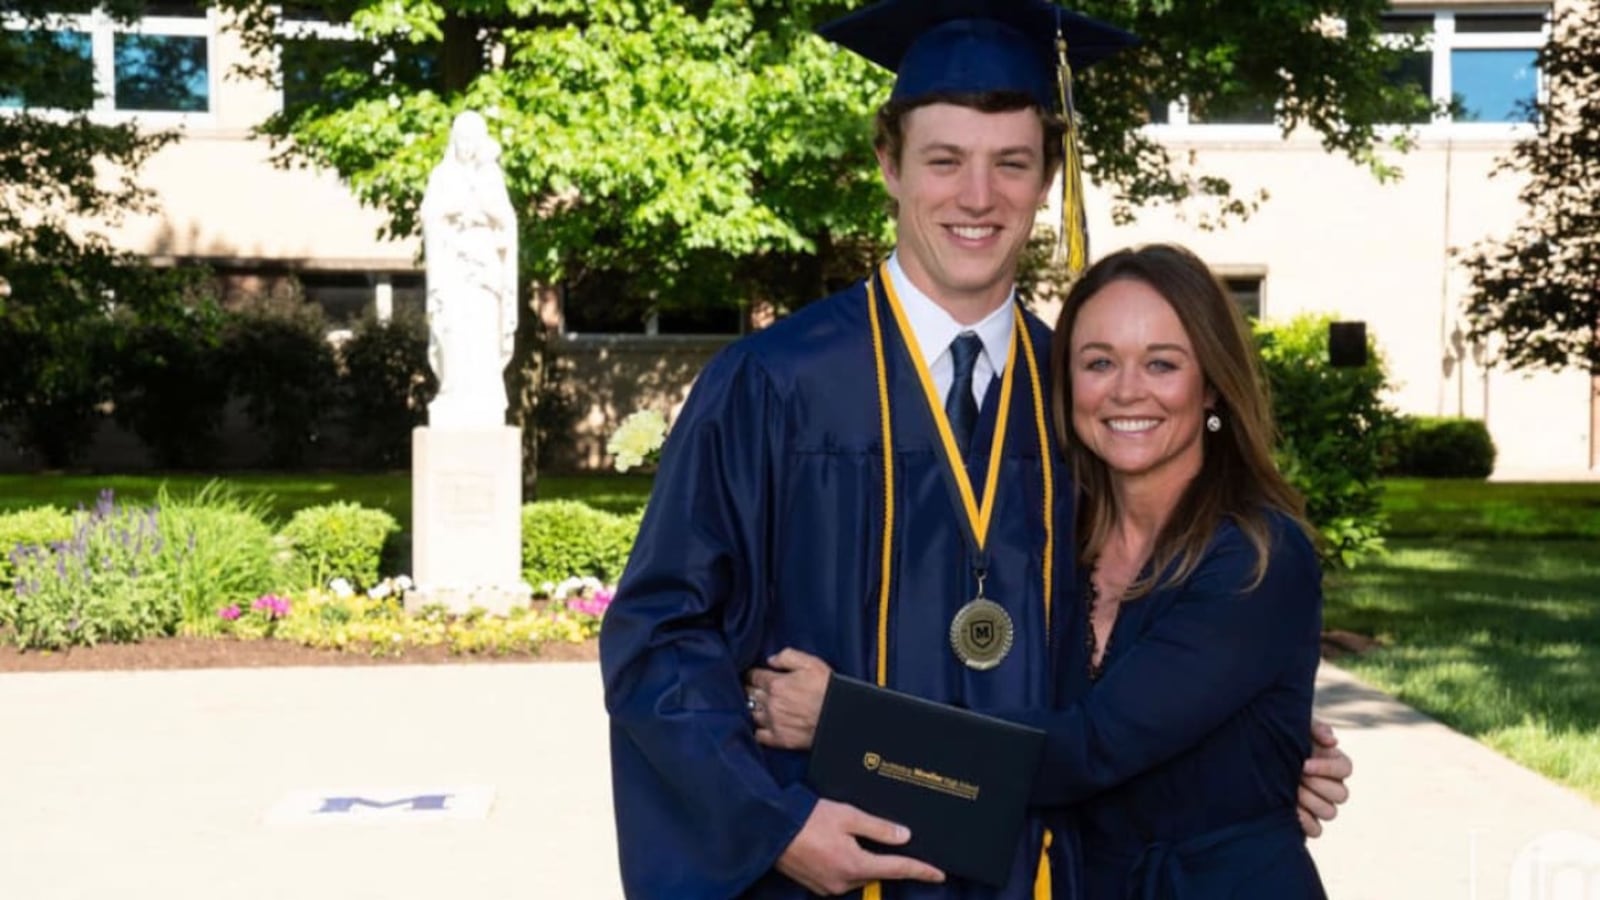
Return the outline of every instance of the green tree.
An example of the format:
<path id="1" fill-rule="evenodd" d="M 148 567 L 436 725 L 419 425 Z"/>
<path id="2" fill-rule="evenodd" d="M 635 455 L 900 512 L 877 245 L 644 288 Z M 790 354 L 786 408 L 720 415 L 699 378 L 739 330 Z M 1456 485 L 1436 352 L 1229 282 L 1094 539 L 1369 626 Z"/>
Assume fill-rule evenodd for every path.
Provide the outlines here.
<path id="1" fill-rule="evenodd" d="M 1505 240 L 1478 243 L 1464 260 L 1473 282 L 1466 309 L 1474 340 L 1500 335 L 1498 359 L 1513 369 L 1582 367 L 1600 373 L 1600 341 L 1595 330 L 1600 323 L 1600 105 L 1594 102 L 1595 87 L 1600 81 L 1600 7 L 1592 3 L 1560 3 L 1552 37 L 1541 51 L 1538 66 L 1546 81 L 1546 90 L 1534 108 L 1536 132 L 1517 144 L 1500 168 L 1527 177 L 1519 194 L 1524 218 Z"/>
<path id="2" fill-rule="evenodd" d="M 13 28 L 0 29 L 0 105 L 21 107 L 0 116 L 0 285 L 0 353 L 7 362 L 0 370 L 0 421 L 18 444 L 39 454 L 48 465 L 66 465 L 87 442 L 100 415 L 96 408 L 109 399 L 111 358 L 117 339 L 111 320 L 113 310 L 135 311 L 174 302 L 188 283 L 186 274 L 154 271 L 137 257 L 114 249 L 98 229 L 127 213 L 150 209 L 151 197 L 136 181 L 137 168 L 176 134 L 142 131 L 132 124 L 103 124 L 89 117 L 95 94 L 87 35 L 51 28 L 53 15 L 99 12 L 119 21 L 132 21 L 144 7 L 138 0 L 12 0 L 5 6 Z"/>
<path id="3" fill-rule="evenodd" d="M 238 16 L 240 34 L 257 59 L 246 72 L 282 83 L 291 103 L 263 125 L 284 165 L 320 165 L 338 172 L 362 201 L 388 211 L 388 235 L 413 236 L 426 175 L 442 156 L 451 118 L 465 107 L 484 113 L 503 149 L 502 165 L 521 220 L 522 273 L 530 282 L 606 292 L 645 310 L 764 301 L 795 305 L 858 273 L 890 237 L 870 144 L 870 112 L 885 95 L 890 76 L 814 37 L 812 26 L 860 5 L 852 0 L 330 0 L 293 6 L 294 14 L 350 24 L 354 41 L 320 41 L 266 0 L 219 0 Z M 1091 173 L 1114 191 L 1119 216 L 1155 202 L 1203 202 L 1224 218 L 1247 214 L 1253 201 L 1236 199 L 1227 181 L 1188 170 L 1139 129 L 1154 99 L 1186 96 L 1195 108 L 1253 98 L 1276 102 L 1282 127 L 1319 130 L 1327 145 L 1383 173 L 1377 123 L 1412 121 L 1428 101 L 1387 78 L 1402 54 L 1376 40 L 1385 0 L 1268 0 L 1258 3 L 1098 0 L 1079 7 L 1139 33 L 1146 42 L 1124 59 L 1084 73 L 1078 90 Z M 520 335 L 517 386 L 527 423 L 539 380 L 538 333 Z"/>

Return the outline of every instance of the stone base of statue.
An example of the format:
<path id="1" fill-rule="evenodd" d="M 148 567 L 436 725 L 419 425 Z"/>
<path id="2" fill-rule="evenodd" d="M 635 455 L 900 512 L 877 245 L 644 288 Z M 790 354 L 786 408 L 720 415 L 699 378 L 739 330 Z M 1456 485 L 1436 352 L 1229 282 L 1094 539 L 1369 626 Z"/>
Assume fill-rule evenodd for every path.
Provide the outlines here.
<path id="1" fill-rule="evenodd" d="M 405 606 L 410 613 L 432 604 L 442 604 L 453 613 L 463 613 L 476 606 L 499 615 L 530 604 L 531 590 L 521 575 L 521 436 L 519 428 L 508 426 L 419 427 L 413 430 L 413 589 L 406 593 Z"/>

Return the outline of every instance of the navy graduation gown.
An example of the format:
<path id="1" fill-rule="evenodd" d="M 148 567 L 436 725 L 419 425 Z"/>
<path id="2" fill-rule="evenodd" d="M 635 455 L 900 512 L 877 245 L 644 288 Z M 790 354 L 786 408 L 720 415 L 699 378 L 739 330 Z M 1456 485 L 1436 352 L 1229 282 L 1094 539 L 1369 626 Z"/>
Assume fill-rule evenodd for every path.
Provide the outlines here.
<path id="1" fill-rule="evenodd" d="M 1272 541 L 1266 578 L 1247 591 L 1256 560 L 1255 549 L 1231 521 L 1223 522 L 1196 571 L 1185 581 L 1122 604 L 1103 661 L 1103 676 L 1092 685 L 1088 681 L 1087 617 L 1081 612 L 1067 626 L 1063 656 L 1063 696 L 1077 698 L 1060 712 L 1018 711 L 1004 714 L 1047 730 L 1046 750 L 1035 787 L 1034 802 L 1053 806 L 1079 804 L 1065 814 L 1081 828 L 1085 900 L 1214 900 L 1302 900 L 1325 897 L 1295 814 L 1301 767 L 1310 750 L 1309 730 L 1321 632 L 1321 569 L 1313 546 L 1287 516 L 1271 511 Z"/>
<path id="2" fill-rule="evenodd" d="M 865 285 L 859 283 L 729 347 L 705 368 L 670 435 L 636 544 L 601 632 L 601 659 L 611 726 L 613 789 L 623 884 L 630 898 L 806 897 L 804 889 L 771 869 L 814 807 L 815 797 L 803 783 L 806 754 L 768 750 L 755 743 L 741 682 L 741 673 L 787 645 L 818 655 L 840 672 L 872 681 L 876 672 L 885 495 L 882 434 Z M 979 709 L 1052 702 L 1054 642 L 1046 621 L 1042 574 L 1052 564 L 1056 596 L 1072 598 L 1071 491 L 1056 484 L 1054 560 L 1044 560 L 1043 470 L 1031 387 L 1021 349 L 987 549 L 991 555 L 985 594 L 1008 609 L 1017 630 L 1013 649 L 996 669 L 971 671 L 951 651 L 950 620 L 976 589 L 958 502 L 947 486 L 935 423 L 908 351 L 880 290 L 877 295 L 893 424 L 895 509 L 887 662 L 887 685 L 931 699 Z M 954 879 L 944 885 L 884 884 L 885 898 L 1031 898 L 1044 829 L 1036 819 L 1027 826 L 1007 887 L 1000 892 Z M 981 491 L 1001 391 L 995 378 L 981 412 L 967 463 L 976 491 Z M 1028 314 L 1023 336 L 1047 369 L 1049 330 Z M 1055 896 L 1067 897 L 1075 870 L 1063 861 Z M 1050 613 L 1053 626 L 1067 615 L 1064 604 Z M 1073 843 L 1057 835 L 1052 855 Z"/>

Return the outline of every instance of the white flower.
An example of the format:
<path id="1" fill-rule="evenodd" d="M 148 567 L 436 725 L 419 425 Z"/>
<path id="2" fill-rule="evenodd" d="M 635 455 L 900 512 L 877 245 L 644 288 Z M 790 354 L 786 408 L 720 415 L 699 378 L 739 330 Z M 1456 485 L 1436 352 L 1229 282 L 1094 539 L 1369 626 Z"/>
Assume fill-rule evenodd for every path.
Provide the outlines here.
<path id="1" fill-rule="evenodd" d="M 347 579 L 340 577 L 332 580 L 329 584 L 329 588 L 337 597 L 344 598 L 352 596 L 355 593 L 353 587 Z"/>
<path id="2" fill-rule="evenodd" d="M 621 473 L 641 464 L 661 447 L 664 441 L 667 427 L 664 415 L 654 410 L 645 409 L 634 412 L 622 421 L 607 443 L 607 451 L 615 457 L 615 469 Z"/>
<path id="3" fill-rule="evenodd" d="M 415 584 L 410 577 L 406 575 L 400 575 L 394 581 L 396 588 L 402 592 L 410 590 Z"/>
<path id="4" fill-rule="evenodd" d="M 373 599 L 382 599 L 390 595 L 393 589 L 389 581 L 385 580 L 372 588 L 368 591 L 368 596 Z"/>
<path id="5" fill-rule="evenodd" d="M 548 592 L 552 598 L 559 601 L 568 599 L 575 596 L 581 597 L 590 596 L 605 586 L 597 578 L 590 576 L 572 576 L 557 584 Z"/>

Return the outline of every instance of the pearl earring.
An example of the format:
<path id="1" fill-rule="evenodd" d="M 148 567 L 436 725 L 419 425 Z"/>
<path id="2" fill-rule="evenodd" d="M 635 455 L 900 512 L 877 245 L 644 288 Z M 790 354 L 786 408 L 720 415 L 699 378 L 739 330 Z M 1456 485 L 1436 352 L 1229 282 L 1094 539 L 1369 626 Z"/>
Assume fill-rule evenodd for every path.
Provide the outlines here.
<path id="1" fill-rule="evenodd" d="M 1222 427 L 1222 421 L 1220 417 L 1217 413 L 1213 412 L 1206 417 L 1205 424 L 1208 431 L 1215 433 L 1220 431 Z"/>

